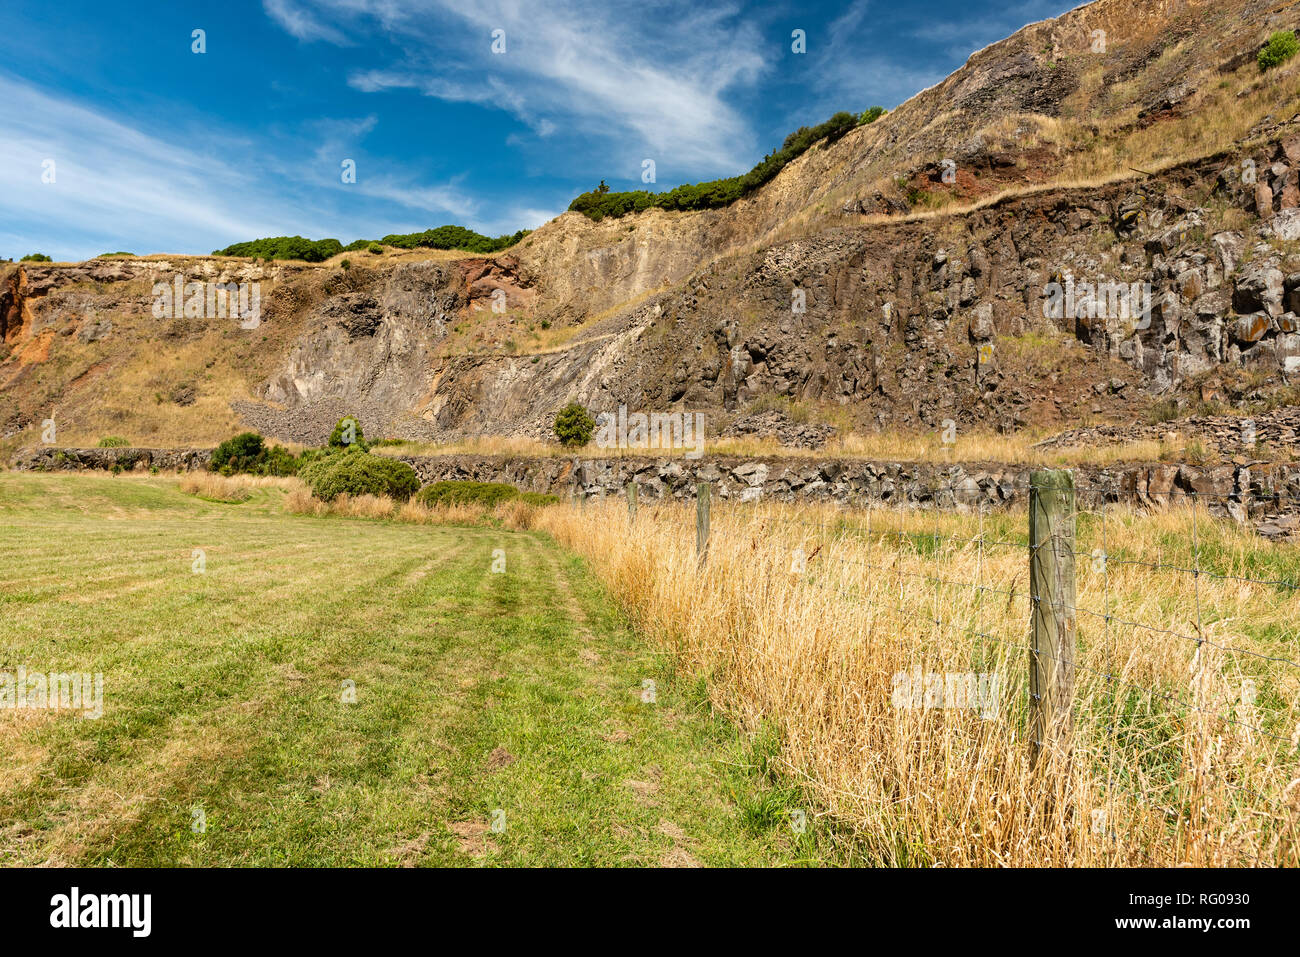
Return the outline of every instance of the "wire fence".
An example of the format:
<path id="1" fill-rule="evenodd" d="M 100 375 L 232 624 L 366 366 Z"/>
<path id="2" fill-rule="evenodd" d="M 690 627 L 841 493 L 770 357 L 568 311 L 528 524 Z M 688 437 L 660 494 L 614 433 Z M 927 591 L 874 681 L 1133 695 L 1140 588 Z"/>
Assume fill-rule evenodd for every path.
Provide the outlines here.
<path id="1" fill-rule="evenodd" d="M 1243 504 L 1240 498 L 1184 491 L 1184 503 L 1153 522 L 1151 511 L 1122 504 L 1112 492 L 1089 488 L 1071 496 L 1066 521 L 1071 531 L 1065 553 L 1071 569 L 1070 601 L 1058 610 L 1069 620 L 1071 643 L 1056 656 L 1043 651 L 1029 625 L 1036 607 L 1054 597 L 1034 593 L 1029 572 L 1038 545 L 1032 544 L 1023 509 L 994 509 L 984 500 L 962 502 L 970 487 L 950 486 L 933 490 L 946 507 L 900 510 L 865 500 L 809 509 L 719 500 L 702 485 L 695 512 L 701 564 L 719 536 L 748 536 L 780 541 L 790 552 L 790 575 L 804 588 L 834 591 L 838 600 L 863 604 L 908 627 L 918 662 L 937 646 L 919 637 L 925 631 L 965 650 L 957 669 L 1001 668 L 1008 707 L 997 712 L 1023 740 L 1038 746 L 1033 717 L 1044 705 L 1031 677 L 1036 666 L 1063 667 L 1081 676 L 1067 706 L 1072 748 L 1104 776 L 1106 789 L 1180 818 L 1191 813 L 1189 782 L 1220 787 L 1255 812 L 1281 817 L 1295 814 L 1300 676 L 1300 550 L 1264 541 L 1227 517 Z M 1300 503 L 1272 490 L 1269 501 L 1276 510 L 1294 510 Z M 658 515 L 670 513 L 672 506 L 651 505 Z"/>

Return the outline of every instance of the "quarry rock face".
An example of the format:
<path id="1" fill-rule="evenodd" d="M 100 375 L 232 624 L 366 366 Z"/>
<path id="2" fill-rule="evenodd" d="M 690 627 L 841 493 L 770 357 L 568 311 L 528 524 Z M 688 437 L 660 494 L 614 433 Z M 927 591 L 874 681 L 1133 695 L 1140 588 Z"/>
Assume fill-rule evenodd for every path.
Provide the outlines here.
<path id="1" fill-rule="evenodd" d="M 282 356 L 261 355 L 270 372 L 233 406 L 248 425 L 283 439 L 315 443 L 340 416 L 354 411 L 376 433 L 427 439 L 491 433 L 547 436 L 557 407 L 573 398 L 597 413 L 618 408 L 703 411 L 711 433 L 745 434 L 730 424 L 757 400 L 845 406 L 857 428 L 937 428 L 943 422 L 1011 430 L 1030 424 L 1064 423 L 1093 406 L 1092 382 L 1117 377 L 1135 387 L 1129 395 L 1158 395 L 1225 366 L 1290 372 L 1295 366 L 1294 317 L 1300 286 L 1262 236 L 1224 230 L 1205 237 L 1203 209 L 1183 209 L 1161 195 L 1213 182 L 1219 167 L 1211 161 L 1182 168 L 1148 182 L 1135 218 L 1131 185 L 1052 191 L 1012 199 L 951 219 L 942 245 L 928 221 L 832 229 L 704 266 L 684 282 L 574 329 L 555 347 L 510 353 L 521 327 L 555 326 L 576 304 L 553 295 L 550 275 L 527 258 L 411 262 L 349 271 L 307 292 L 298 288 L 321 271 L 278 268 L 267 294 L 265 329 L 285 335 Z M 8 283 L 7 328 L 48 326 L 71 284 L 89 283 L 107 292 L 167 277 L 171 264 L 110 262 L 73 267 L 21 267 Z M 86 343 L 111 342 L 122 298 L 84 302 L 76 336 Z M 1100 251 L 1087 228 L 1130 218 L 1127 233 Z M 458 348 L 456 330 L 471 325 L 487 331 L 474 348 Z M 246 267 L 214 270 L 213 282 L 266 274 Z M 132 306 L 142 311 L 150 299 L 138 292 Z M 1266 156 L 1286 154 L 1276 143 Z M 1034 351 L 1020 345 L 1036 335 Z"/>
<path id="2" fill-rule="evenodd" d="M 566 212 L 502 253 L 486 256 L 429 251 L 358 252 L 324 264 L 264 263 L 227 257 L 110 257 L 79 264 L 3 264 L 0 286 L 0 438 L 30 434 L 55 409 L 74 426 L 113 435 L 127 422 L 183 445 L 253 427 L 270 437 L 316 444 L 342 415 L 358 414 L 368 434 L 444 441 L 489 434 L 549 438 L 556 410 L 574 400 L 592 411 L 699 411 L 710 436 L 756 437 L 810 449 L 845 431 L 1058 429 L 1089 421 L 1132 423 L 1159 402 L 1230 389 L 1244 375 L 1256 391 L 1283 390 L 1300 365 L 1300 216 L 1300 122 L 1266 102 L 1270 89 L 1253 62 L 1263 24 L 1300 19 L 1261 0 L 1188 0 L 1137 15 L 1128 2 L 1098 0 L 978 51 L 959 71 L 875 121 L 808 150 L 762 188 L 728 207 L 687 212 L 651 211 L 597 222 Z M 154 316 L 154 285 L 179 276 L 188 282 L 258 284 L 262 315 L 251 327 L 212 314 Z M 1144 171 L 1125 164 L 1079 185 L 1053 185 L 1060 168 L 1166 134 L 1182 158 Z M 1259 120 L 1210 153 L 1200 145 L 1202 113 L 1230 119 L 1251 110 Z M 1136 121 L 1108 127 L 1119 95 Z M 1091 47 L 1097 29 L 1109 38 L 1105 52 Z"/>
<path id="3" fill-rule="evenodd" d="M 546 437 L 557 405 L 574 398 L 595 412 L 627 408 L 702 410 L 719 433 L 745 434 L 729 423 L 755 400 L 828 403 L 850 408 L 860 427 L 938 427 L 942 421 L 1010 430 L 1031 423 L 1062 421 L 1093 404 L 1085 390 L 1100 377 L 1133 384 L 1131 395 L 1157 395 L 1225 365 L 1283 372 L 1295 363 L 1287 334 L 1295 332 L 1281 260 L 1270 248 L 1239 267 L 1240 258 L 1261 239 L 1230 230 L 1204 238 L 1204 210 L 1179 208 L 1160 199 L 1160 189 L 1214 181 L 1216 166 L 1202 163 L 1153 182 L 1128 235 L 1100 253 L 1080 222 L 1111 223 L 1131 199 L 1131 186 L 1053 192 L 1012 200 L 954 219 L 955 240 L 939 245 L 928 222 L 835 229 L 707 266 L 678 286 L 583 328 L 564 349 L 531 355 L 439 354 L 447 332 L 483 298 L 479 270 L 428 270 L 417 280 L 410 266 L 377 278 L 369 291 L 326 301 L 313 315 L 282 371 L 266 384 L 261 398 L 290 410 L 246 413 L 271 433 L 306 441 L 309 430 L 287 426 L 295 410 L 327 398 L 368 408 L 394 433 L 437 438 L 496 432 Z M 526 282 L 538 315 L 560 316 L 567 303 L 545 312 L 547 276 L 515 263 L 489 282 L 510 282 L 507 300 Z M 1053 382 L 1022 375 L 1027 354 L 1001 350 L 1032 333 L 1051 335 L 1039 358 L 1060 368 Z M 1052 312 L 1052 286 L 1066 276 L 1080 293 Z M 313 428 L 319 433 L 341 407 L 335 400 Z M 1116 300 L 1104 285 L 1121 286 L 1130 302 Z M 393 291 L 405 282 L 419 291 L 408 296 Z"/>

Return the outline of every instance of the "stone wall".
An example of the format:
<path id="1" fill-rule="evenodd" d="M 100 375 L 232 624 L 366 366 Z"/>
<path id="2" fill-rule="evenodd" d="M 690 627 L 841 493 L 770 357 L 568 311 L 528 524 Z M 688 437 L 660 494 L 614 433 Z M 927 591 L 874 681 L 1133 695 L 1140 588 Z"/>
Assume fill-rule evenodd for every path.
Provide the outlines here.
<path id="1" fill-rule="evenodd" d="M 642 499 L 693 498 L 696 482 L 713 482 L 714 494 L 724 500 L 749 501 L 877 503 L 906 507 L 993 508 L 1024 502 L 1034 467 L 988 463 L 919 463 L 733 458 L 516 458 L 486 459 L 457 456 L 404 457 L 425 483 L 442 480 L 504 481 L 522 489 L 561 495 L 617 495 L 633 480 Z M 1162 464 L 1074 468 L 1081 506 L 1104 502 L 1159 505 L 1203 499 L 1215 515 L 1260 522 L 1263 533 L 1288 533 L 1300 499 L 1300 465 L 1256 462 L 1208 467 Z"/>
<path id="2" fill-rule="evenodd" d="M 211 458 L 212 450 L 198 449 L 157 449 L 128 447 L 106 448 L 60 448 L 49 445 L 20 451 L 13 462 L 14 469 L 42 471 L 110 470 L 115 466 L 132 471 L 148 471 L 155 468 L 161 471 L 186 471 L 205 467 Z"/>
<path id="3" fill-rule="evenodd" d="M 875 503 L 917 508 L 994 509 L 1024 502 L 1034 467 L 993 463 L 907 463 L 828 459 L 688 458 L 617 457 L 607 458 L 478 456 L 399 456 L 416 470 L 423 484 L 447 479 L 504 482 L 526 490 L 569 496 L 619 495 L 634 480 L 643 500 L 693 499 L 697 482 L 712 482 L 715 496 L 724 501 Z M 1201 497 L 1213 514 L 1255 523 L 1265 535 L 1287 535 L 1300 530 L 1300 464 L 1251 462 L 1222 465 L 1137 464 L 1074 467 L 1081 508 L 1108 501 L 1148 506 L 1185 503 Z M 125 470 L 188 470 L 206 467 L 210 450 L 117 448 L 79 449 L 44 447 L 22 452 L 13 465 L 20 470 L 110 469 L 117 464 Z"/>

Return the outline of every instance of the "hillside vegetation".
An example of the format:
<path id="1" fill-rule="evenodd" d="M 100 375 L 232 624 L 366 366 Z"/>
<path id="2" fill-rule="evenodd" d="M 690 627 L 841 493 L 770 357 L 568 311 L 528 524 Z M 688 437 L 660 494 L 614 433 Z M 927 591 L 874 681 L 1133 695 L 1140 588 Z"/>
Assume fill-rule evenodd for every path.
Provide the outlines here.
<path id="1" fill-rule="evenodd" d="M 603 182 L 598 189 L 581 195 L 572 201 L 568 210 L 580 212 L 596 221 L 609 217 L 617 217 L 651 208 L 686 211 L 724 207 L 753 192 L 777 176 L 789 163 L 819 142 L 831 144 L 855 127 L 873 122 L 885 113 L 882 107 L 873 107 L 858 116 L 847 112 L 836 113 L 827 121 L 814 127 L 802 127 L 787 136 L 780 149 L 766 155 L 762 161 L 745 174 L 707 182 L 681 185 L 664 192 L 636 191 L 610 192 Z"/>
<path id="2" fill-rule="evenodd" d="M 496 252 L 514 245 L 531 231 L 527 230 L 492 238 L 458 225 L 446 225 L 416 233 L 387 235 L 380 240 L 358 239 L 344 246 L 338 239 L 311 240 L 300 236 L 271 237 L 233 244 L 222 249 L 214 250 L 213 255 L 253 257 L 268 260 L 298 260 L 308 262 L 323 262 L 340 253 L 368 249 L 377 245 L 406 249 L 422 248 L 483 253 Z"/>

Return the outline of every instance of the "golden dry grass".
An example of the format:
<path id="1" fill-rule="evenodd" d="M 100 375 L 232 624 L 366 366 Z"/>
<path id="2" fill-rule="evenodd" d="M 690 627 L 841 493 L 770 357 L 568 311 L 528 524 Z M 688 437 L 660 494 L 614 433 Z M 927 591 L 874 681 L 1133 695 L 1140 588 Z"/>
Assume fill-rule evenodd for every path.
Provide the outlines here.
<path id="1" fill-rule="evenodd" d="M 341 494 L 328 503 L 314 497 L 304 483 L 295 479 L 296 485 L 290 488 L 284 500 L 284 508 L 291 513 L 369 519 L 387 519 L 410 524 L 431 525 L 497 523 L 513 529 L 526 530 L 535 527 L 541 508 L 518 500 L 501 503 L 490 509 L 473 505 L 443 505 L 431 507 L 414 500 L 399 502 L 387 496 Z"/>
<path id="2" fill-rule="evenodd" d="M 1300 565 L 1292 551 L 1263 544 L 1247 532 L 1184 510 L 1155 515 L 1123 510 L 1079 518 L 1078 669 L 1071 748 L 1055 747 L 1032 769 L 1027 746 L 1027 557 L 1024 514 L 984 515 L 882 510 L 849 514 L 832 508 L 715 507 L 707 565 L 697 568 L 693 508 L 676 505 L 643 506 L 632 530 L 622 505 L 541 510 L 537 524 L 587 559 L 640 629 L 691 674 L 708 677 L 714 702 L 749 728 L 775 727 L 781 740 L 780 766 L 870 859 L 886 865 L 999 866 L 1296 865 L 1300 785 L 1296 763 L 1298 668 L 1246 653 L 1295 658 L 1296 590 L 1185 574 L 1136 562 L 1211 569 L 1218 575 L 1296 581 Z M 892 696 L 896 674 L 921 672 L 995 674 L 1002 679 L 996 717 L 986 720 L 973 710 L 895 707 Z M 1099 568 L 1087 556 L 1104 542 L 1112 557 Z M 791 574 L 795 548 L 807 555 L 806 573 Z"/>
<path id="3" fill-rule="evenodd" d="M 242 474 L 228 476 L 206 471 L 194 471 L 181 474 L 178 485 L 183 493 L 218 501 L 243 501 L 250 497 L 253 489 L 279 488 L 289 490 L 305 489 L 305 484 L 295 477 L 267 477 Z"/>
<path id="4" fill-rule="evenodd" d="M 989 432 L 960 433 L 953 444 L 945 446 L 940 433 L 855 433 L 833 438 L 819 449 L 783 447 L 775 438 L 724 438 L 707 440 L 704 448 L 708 456 L 727 456 L 810 459 L 847 458 L 897 462 L 1002 462 L 1035 465 L 1108 465 L 1123 462 L 1153 462 L 1165 459 L 1175 450 L 1163 442 L 1146 440 L 1106 445 L 1042 449 L 1033 446 L 1048 436 L 1046 432 L 1030 431 L 1012 434 Z M 453 442 L 411 442 L 374 448 L 375 454 L 400 455 L 433 455 L 606 458 L 684 456 L 687 449 L 604 449 L 591 445 L 575 449 L 524 437 L 484 436 Z"/>

